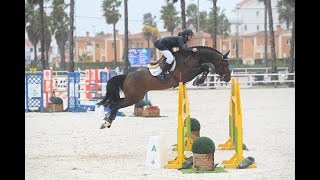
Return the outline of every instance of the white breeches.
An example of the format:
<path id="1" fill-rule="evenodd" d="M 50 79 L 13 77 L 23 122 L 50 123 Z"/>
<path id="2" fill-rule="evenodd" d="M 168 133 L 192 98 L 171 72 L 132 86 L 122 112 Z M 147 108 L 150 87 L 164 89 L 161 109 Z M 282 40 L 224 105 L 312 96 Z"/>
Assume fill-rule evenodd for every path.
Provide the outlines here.
<path id="1" fill-rule="evenodd" d="M 171 64 L 173 62 L 174 58 L 172 54 L 169 50 L 164 50 L 160 52 L 167 58 L 166 61 L 167 63 Z"/>

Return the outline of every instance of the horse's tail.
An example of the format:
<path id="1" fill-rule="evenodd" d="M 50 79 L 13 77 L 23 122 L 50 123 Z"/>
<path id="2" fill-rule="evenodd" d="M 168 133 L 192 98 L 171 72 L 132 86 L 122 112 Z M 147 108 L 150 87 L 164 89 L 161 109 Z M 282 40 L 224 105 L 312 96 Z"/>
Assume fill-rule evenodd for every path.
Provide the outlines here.
<path id="1" fill-rule="evenodd" d="M 123 83 L 127 75 L 118 75 L 113 77 L 107 82 L 106 92 L 107 91 L 106 95 L 103 100 L 97 103 L 98 106 L 103 105 L 109 108 L 112 108 L 108 106 L 120 101 L 120 97 L 119 93 L 120 89 L 123 90 Z"/>

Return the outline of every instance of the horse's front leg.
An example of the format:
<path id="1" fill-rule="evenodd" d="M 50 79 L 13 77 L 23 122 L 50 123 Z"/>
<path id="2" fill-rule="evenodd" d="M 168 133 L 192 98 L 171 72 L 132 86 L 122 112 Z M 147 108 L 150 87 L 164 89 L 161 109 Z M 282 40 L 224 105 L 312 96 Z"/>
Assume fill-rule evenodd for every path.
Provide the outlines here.
<path id="1" fill-rule="evenodd" d="M 205 80 L 209 72 L 209 66 L 205 64 L 203 64 L 199 67 L 200 69 L 200 73 L 196 75 L 196 76 L 200 74 L 202 71 L 202 76 L 199 78 L 198 76 L 197 78 L 193 83 L 194 86 L 197 86 L 203 83 L 204 83 Z"/>

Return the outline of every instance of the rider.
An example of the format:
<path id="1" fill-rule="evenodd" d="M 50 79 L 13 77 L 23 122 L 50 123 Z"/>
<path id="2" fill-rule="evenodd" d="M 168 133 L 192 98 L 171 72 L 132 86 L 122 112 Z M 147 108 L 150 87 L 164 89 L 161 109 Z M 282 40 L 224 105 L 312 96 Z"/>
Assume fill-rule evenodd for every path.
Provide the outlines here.
<path id="1" fill-rule="evenodd" d="M 165 82 L 165 74 L 169 69 L 174 59 L 172 52 L 174 47 L 177 47 L 177 51 L 182 50 L 184 50 L 191 51 L 184 45 L 188 42 L 186 41 L 190 41 L 194 35 L 192 30 L 190 29 L 184 29 L 181 34 L 181 37 L 180 35 L 176 36 L 172 36 L 164 37 L 159 39 L 154 42 L 154 46 L 159 50 L 160 50 L 162 54 L 166 57 L 166 63 L 162 71 L 159 76 L 160 76 L 160 80 L 162 83 Z M 193 48 L 192 51 L 193 52 L 197 52 L 197 48 Z"/>

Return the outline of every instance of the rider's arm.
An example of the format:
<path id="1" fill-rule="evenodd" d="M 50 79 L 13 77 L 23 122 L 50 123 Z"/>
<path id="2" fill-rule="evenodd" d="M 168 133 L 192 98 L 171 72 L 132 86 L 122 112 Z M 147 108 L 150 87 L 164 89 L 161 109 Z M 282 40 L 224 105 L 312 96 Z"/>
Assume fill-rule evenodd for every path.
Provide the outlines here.
<path id="1" fill-rule="evenodd" d="M 178 41 L 179 46 L 178 50 L 181 50 L 187 52 L 196 52 L 197 50 L 197 48 L 193 48 L 193 49 L 187 47 L 186 44 L 184 44 L 183 38 L 179 38 Z"/>

